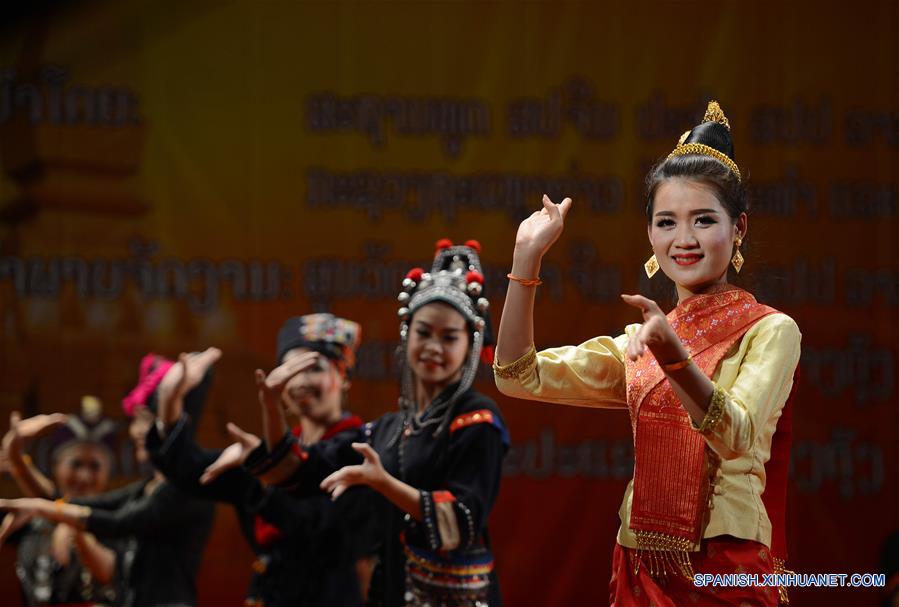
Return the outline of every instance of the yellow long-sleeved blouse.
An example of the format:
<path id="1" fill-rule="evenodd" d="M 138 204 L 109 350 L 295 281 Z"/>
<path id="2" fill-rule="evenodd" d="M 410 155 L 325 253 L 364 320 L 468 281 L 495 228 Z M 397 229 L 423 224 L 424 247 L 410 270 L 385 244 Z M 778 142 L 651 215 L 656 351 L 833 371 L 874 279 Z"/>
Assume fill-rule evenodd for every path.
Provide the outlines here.
<path id="1" fill-rule="evenodd" d="M 801 334 L 794 320 L 781 312 L 760 319 L 724 357 L 711 378 L 722 395 L 720 417 L 712 424 L 702 423 L 703 434 L 709 446 L 722 459 L 711 502 L 710 518 L 703 534 L 704 538 L 729 535 L 771 545 L 771 526 L 761 498 L 765 485 L 765 464 L 770 456 L 772 438 L 783 407 L 789 395 L 800 354 Z M 629 337 L 640 325 L 627 326 L 624 334 L 615 338 L 604 336 L 594 338 L 580 345 L 552 348 L 540 352 L 529 361 L 522 359 L 506 365 L 498 365 L 495 374 L 497 387 L 503 394 L 517 398 L 568 405 L 626 410 L 625 354 Z M 633 479 L 626 489 L 619 512 L 621 523 L 617 540 L 622 546 L 637 548 L 636 538 L 629 526 L 633 486 Z M 512 378 L 502 371 L 518 367 L 519 371 Z"/>

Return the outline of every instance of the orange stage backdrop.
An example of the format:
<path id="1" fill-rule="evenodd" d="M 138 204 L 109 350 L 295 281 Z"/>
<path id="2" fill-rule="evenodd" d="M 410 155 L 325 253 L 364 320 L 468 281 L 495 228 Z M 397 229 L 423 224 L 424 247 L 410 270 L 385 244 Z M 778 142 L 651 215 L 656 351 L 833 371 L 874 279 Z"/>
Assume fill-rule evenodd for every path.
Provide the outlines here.
<path id="1" fill-rule="evenodd" d="M 877 572 L 881 543 L 897 526 L 896 492 L 897 212 L 899 141 L 899 9 L 892 1 L 868 4 L 639 2 L 607 7 L 592 2 L 200 2 L 168 4 L 138 0 L 128 3 L 80 3 L 4 26 L 0 50 L 0 412 L 73 410 L 82 393 L 99 394 L 110 414 L 135 376 L 138 357 L 149 348 L 172 355 L 214 343 L 226 351 L 200 437 L 208 445 L 223 445 L 226 419 L 257 429 L 251 370 L 273 363 L 275 331 L 286 316 L 326 309 L 362 322 L 365 341 L 350 403 L 367 419 L 394 408 L 397 392 L 392 354 L 398 336 L 395 297 L 404 270 L 428 261 L 436 238 L 480 239 L 497 323 L 517 222 L 538 204 L 542 193 L 576 200 L 564 236 L 548 256 L 537 311 L 537 346 L 573 343 L 620 329 L 637 317 L 617 296 L 639 290 L 670 304 L 671 286 L 640 276 L 648 252 L 641 198 L 642 176 L 701 115 L 708 98 L 718 98 L 732 121 L 740 166 L 748 175 L 753 201 L 745 281 L 762 300 L 795 316 L 803 332 L 802 383 L 796 408 L 790 511 L 790 566 L 800 572 Z M 633 463 L 628 423 L 621 413 L 545 406 L 498 397 L 514 437 L 491 526 L 507 605 L 599 605 L 605 602 L 619 501 Z M 239 604 L 252 560 L 227 509 L 222 507 L 201 577 L 202 605 Z M 877 590 L 793 590 L 795 605 L 876 604 Z M 2 604 L 17 600 L 9 548 L 2 552 Z M 496 395 L 487 373 L 480 387 Z"/>

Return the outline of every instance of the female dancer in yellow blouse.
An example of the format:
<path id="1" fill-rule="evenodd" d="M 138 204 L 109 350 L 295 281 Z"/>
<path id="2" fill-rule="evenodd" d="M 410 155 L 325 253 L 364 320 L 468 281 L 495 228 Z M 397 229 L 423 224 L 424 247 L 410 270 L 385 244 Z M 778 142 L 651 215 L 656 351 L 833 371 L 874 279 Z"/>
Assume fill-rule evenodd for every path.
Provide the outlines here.
<path id="1" fill-rule="evenodd" d="M 643 324 L 629 325 L 619 337 L 596 337 L 582 344 L 536 352 L 533 343 L 534 296 L 542 258 L 561 233 L 572 200 L 555 204 L 544 196 L 544 208 L 523 221 L 517 233 L 509 288 L 501 321 L 494 369 L 498 388 L 508 396 L 568 405 L 625 409 L 630 413 L 635 447 L 635 470 L 623 499 L 610 588 L 611 605 L 742 604 L 777 605 L 779 596 L 776 586 L 724 587 L 702 586 L 703 574 L 756 573 L 760 581 L 779 568 L 772 549 L 772 519 L 775 539 L 781 538 L 788 449 L 778 440 L 789 436 L 788 415 L 781 415 L 789 397 L 800 354 L 800 332 L 791 318 L 757 302 L 749 293 L 727 283 L 730 264 L 738 272 L 743 263 L 739 248 L 747 230 L 747 197 L 733 151 L 729 123 L 717 103 L 711 101 L 703 123 L 684 134 L 672 153 L 651 171 L 647 179 L 647 232 L 654 255 L 644 264 L 650 277 L 658 268 L 676 283 L 678 306 L 666 316 L 655 302 L 640 295 L 622 295 L 624 302 L 641 310 Z"/>

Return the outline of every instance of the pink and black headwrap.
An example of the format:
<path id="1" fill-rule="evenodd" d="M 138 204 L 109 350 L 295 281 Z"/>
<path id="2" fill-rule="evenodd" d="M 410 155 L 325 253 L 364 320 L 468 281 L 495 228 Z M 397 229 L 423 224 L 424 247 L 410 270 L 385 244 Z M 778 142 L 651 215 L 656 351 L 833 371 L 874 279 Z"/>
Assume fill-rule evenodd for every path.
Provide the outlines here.
<path id="1" fill-rule="evenodd" d="M 147 407 L 151 397 L 167 372 L 174 365 L 173 361 L 153 353 L 149 353 L 141 359 L 138 383 L 122 401 L 123 410 L 129 417 L 133 417 L 140 407 Z"/>

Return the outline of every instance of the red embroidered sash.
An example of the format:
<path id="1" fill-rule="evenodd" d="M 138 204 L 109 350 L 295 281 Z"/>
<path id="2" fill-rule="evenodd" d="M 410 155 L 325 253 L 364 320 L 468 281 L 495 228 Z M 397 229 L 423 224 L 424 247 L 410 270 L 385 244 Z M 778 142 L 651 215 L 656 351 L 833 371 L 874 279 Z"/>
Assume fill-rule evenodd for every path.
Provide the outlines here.
<path id="1" fill-rule="evenodd" d="M 642 549 L 684 552 L 698 548 L 707 513 L 710 475 L 715 473 L 716 457 L 696 430 L 654 357 L 644 356 L 636 362 L 626 361 L 627 396 L 635 443 L 635 467 L 630 527 L 636 533 Z M 732 287 L 722 292 L 692 296 L 668 314 L 668 320 L 699 368 L 710 378 L 725 355 L 757 321 L 777 310 L 757 303 L 749 292 Z M 675 565 L 689 567 L 689 562 L 683 560 Z"/>

